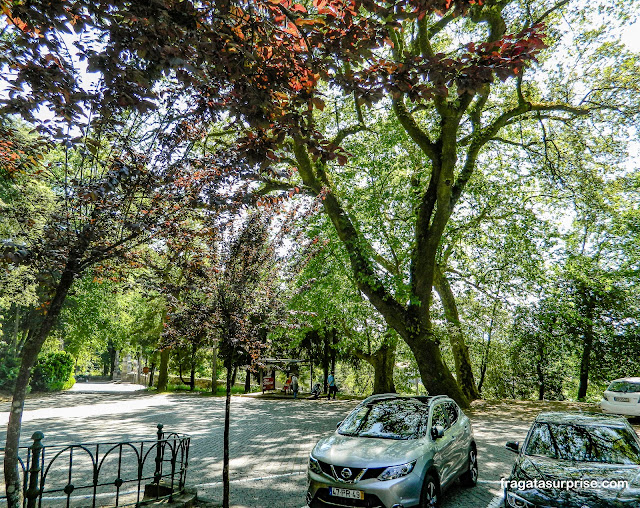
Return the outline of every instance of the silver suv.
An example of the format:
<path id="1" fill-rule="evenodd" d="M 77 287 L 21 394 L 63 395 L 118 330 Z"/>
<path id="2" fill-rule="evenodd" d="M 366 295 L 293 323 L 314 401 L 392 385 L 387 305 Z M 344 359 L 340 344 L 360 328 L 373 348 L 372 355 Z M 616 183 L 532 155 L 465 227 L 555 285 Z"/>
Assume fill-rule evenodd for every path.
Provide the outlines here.
<path id="1" fill-rule="evenodd" d="M 477 483 L 478 469 L 476 446 L 470 421 L 453 400 L 445 396 L 423 397 L 404 397 L 393 394 L 373 395 L 364 400 L 339 424 L 334 434 L 319 441 L 313 449 L 309 458 L 307 503 L 311 508 L 326 507 L 368 507 L 401 508 L 413 506 L 426 507 L 437 507 L 444 489 L 459 477 L 463 485 L 471 487 Z"/>

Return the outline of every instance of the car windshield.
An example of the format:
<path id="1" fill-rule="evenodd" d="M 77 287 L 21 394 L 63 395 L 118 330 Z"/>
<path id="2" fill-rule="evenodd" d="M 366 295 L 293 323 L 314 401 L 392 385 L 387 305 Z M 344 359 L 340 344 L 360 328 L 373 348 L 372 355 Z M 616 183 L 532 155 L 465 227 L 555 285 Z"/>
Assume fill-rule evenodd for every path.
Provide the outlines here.
<path id="1" fill-rule="evenodd" d="M 535 455 L 558 459 L 585 462 L 598 462 L 610 464 L 640 464 L 640 447 L 631 430 L 620 427 L 611 427 L 600 425 L 566 424 L 539 422 L 532 429 L 525 451 L 526 455 Z"/>
<path id="2" fill-rule="evenodd" d="M 620 381 L 613 381 L 607 389 L 608 391 L 626 393 L 636 393 L 640 392 L 640 383 L 636 382 Z"/>
<path id="3" fill-rule="evenodd" d="M 404 440 L 422 437 L 428 416 L 428 406 L 420 402 L 407 399 L 391 399 L 387 400 L 377 401 L 358 407 L 351 413 L 347 417 L 339 427 L 338 433 L 342 435 L 364 437 Z"/>

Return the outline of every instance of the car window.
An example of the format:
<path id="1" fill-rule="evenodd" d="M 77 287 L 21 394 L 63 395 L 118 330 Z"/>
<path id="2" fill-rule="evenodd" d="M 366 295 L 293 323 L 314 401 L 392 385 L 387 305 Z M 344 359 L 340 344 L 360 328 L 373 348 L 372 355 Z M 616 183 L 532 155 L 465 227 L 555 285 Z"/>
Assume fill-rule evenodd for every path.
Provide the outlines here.
<path id="1" fill-rule="evenodd" d="M 536 455 L 565 460 L 588 462 L 598 462 L 612 464 L 640 464 L 640 447 L 629 430 L 625 428 L 600 425 L 561 424 L 541 422 L 533 426 L 525 451 L 526 455 Z"/>
<path id="2" fill-rule="evenodd" d="M 640 392 L 640 383 L 635 382 L 619 381 L 613 381 L 606 390 L 608 391 L 626 393 L 636 393 Z"/>
<path id="3" fill-rule="evenodd" d="M 439 404 L 434 407 L 433 411 L 432 422 L 432 428 L 437 425 L 442 426 L 445 430 L 449 427 L 447 419 L 446 409 L 445 408 L 445 404 Z"/>
<path id="4" fill-rule="evenodd" d="M 339 434 L 351 436 L 393 439 L 416 439 L 422 437 L 424 430 L 423 422 L 428 414 L 428 407 L 421 402 L 403 399 L 391 399 L 379 401 L 357 407 L 345 419 L 338 429 Z"/>
<path id="5" fill-rule="evenodd" d="M 448 414 L 449 421 L 449 425 L 452 426 L 456 423 L 459 415 L 459 410 L 457 405 L 453 402 L 449 402 L 445 403 L 445 408 Z"/>

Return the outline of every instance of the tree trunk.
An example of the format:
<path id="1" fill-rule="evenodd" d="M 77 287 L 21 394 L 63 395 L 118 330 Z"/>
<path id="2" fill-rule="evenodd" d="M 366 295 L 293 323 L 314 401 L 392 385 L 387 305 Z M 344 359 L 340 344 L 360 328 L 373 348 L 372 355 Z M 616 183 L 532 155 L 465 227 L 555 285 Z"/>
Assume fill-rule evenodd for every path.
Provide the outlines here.
<path id="1" fill-rule="evenodd" d="M 190 391 L 194 391 L 195 389 L 195 379 L 196 361 L 196 357 L 197 347 L 194 343 L 192 346 L 191 362 L 190 377 Z"/>
<path id="2" fill-rule="evenodd" d="M 590 367 L 590 363 L 594 340 L 593 325 L 593 317 L 595 305 L 594 296 L 586 291 L 582 291 L 586 310 L 584 317 L 586 321 L 583 334 L 583 349 L 580 367 L 580 372 L 578 392 L 578 400 L 583 400 L 586 396 L 587 392 Z"/>
<path id="3" fill-rule="evenodd" d="M 336 346 L 339 340 L 337 336 L 337 332 L 335 328 L 332 328 L 330 333 L 331 341 L 331 373 L 335 373 L 337 350 Z"/>
<path id="4" fill-rule="evenodd" d="M 544 347 L 542 341 L 538 341 L 538 356 L 536 364 L 536 373 L 537 371 L 539 389 L 538 392 L 538 400 L 544 400 L 545 390 L 545 383 L 544 366 L 545 362 Z"/>
<path id="5" fill-rule="evenodd" d="M 224 430 L 223 437 L 223 508 L 229 508 L 229 504 L 230 500 L 229 495 L 230 484 L 229 479 L 229 444 L 230 422 L 230 408 L 232 381 L 232 356 L 230 353 L 226 362 L 226 389 L 225 412 Z"/>
<path id="6" fill-rule="evenodd" d="M 156 364 L 153 362 L 152 361 L 150 368 L 150 373 L 149 378 L 148 387 L 153 387 L 155 368 Z"/>
<path id="7" fill-rule="evenodd" d="M 395 353 L 397 345 L 397 341 L 395 340 L 390 343 L 384 343 L 377 351 L 370 353 L 365 353 L 358 350 L 354 351 L 355 356 L 364 360 L 370 364 L 374 370 L 374 383 L 373 394 L 386 393 L 395 393 L 396 391 L 393 376 L 395 364 Z"/>
<path id="8" fill-rule="evenodd" d="M 116 350 L 112 343 L 111 339 L 109 339 L 109 344 L 108 348 L 109 356 L 109 376 L 112 381 L 114 378 L 115 371 L 116 365 Z"/>
<path id="9" fill-rule="evenodd" d="M 14 390 L 7 430 L 4 458 L 4 474 L 8 508 L 20 508 L 21 482 L 18 468 L 19 446 L 21 423 L 26 393 L 30 378 L 31 370 L 46 339 L 51 329 L 57 320 L 69 290 L 72 286 L 76 271 L 70 270 L 65 270 L 62 275 L 50 305 L 39 326 L 32 329 L 22 349 L 21 356 L 21 363 Z M 76 261 L 70 260 L 67 265 L 74 265 Z"/>
<path id="10" fill-rule="evenodd" d="M 416 336 L 412 334 L 408 336 L 407 342 L 416 359 L 422 381 L 429 394 L 434 395 L 446 394 L 455 400 L 461 408 L 467 408 L 469 403 L 461 388 L 454 378 L 449 368 L 443 360 L 441 354 L 438 344 L 425 333 Z"/>
<path id="11" fill-rule="evenodd" d="M 486 346 L 483 356 L 480 372 L 480 379 L 478 385 L 478 394 L 481 394 L 488 364 L 494 322 L 498 301 L 494 301 L 491 319 L 490 321 Z"/>
<path id="12" fill-rule="evenodd" d="M 20 329 L 20 319 L 21 321 L 20 306 L 13 303 L 15 310 L 14 331 L 10 336 L 10 340 L 8 346 L 8 353 L 12 355 L 17 356 L 19 350 L 17 348 L 19 340 L 18 340 Z"/>
<path id="13" fill-rule="evenodd" d="M 476 386 L 471 362 L 468 347 L 465 342 L 464 335 L 459 317 L 456 301 L 447 278 L 437 266 L 435 273 L 434 285 L 440 297 L 445 312 L 445 316 L 448 323 L 448 334 L 454 358 L 457 380 L 463 392 L 468 400 L 471 401 L 479 398 L 479 391 Z"/>
<path id="14" fill-rule="evenodd" d="M 217 346 L 214 344 L 212 352 L 212 393 L 215 395 L 217 391 L 217 368 L 218 358 L 217 352 L 218 354 Z"/>
<path id="15" fill-rule="evenodd" d="M 160 363 L 158 377 L 158 383 L 157 392 L 163 392 L 167 390 L 168 380 L 168 369 L 170 353 L 170 348 L 166 348 L 161 350 L 160 357 Z"/>
<path id="16" fill-rule="evenodd" d="M 323 334 L 323 356 L 322 360 L 323 376 L 323 386 L 324 390 L 323 393 L 328 393 L 328 386 L 329 364 L 329 339 L 325 330 Z"/>
<path id="17" fill-rule="evenodd" d="M 584 339 L 582 355 L 580 367 L 578 394 L 577 393 L 578 400 L 582 400 L 586 397 L 587 391 L 590 366 L 590 359 L 593 347 L 593 335 L 588 330 L 585 334 Z"/>
<path id="18" fill-rule="evenodd" d="M 244 393 L 249 393 L 251 390 L 251 371 L 247 368 L 246 374 L 245 381 Z"/>
<path id="19" fill-rule="evenodd" d="M 376 353 L 372 355 L 372 364 L 374 368 L 374 386 L 373 393 L 395 393 L 396 391 L 393 376 L 395 364 L 395 353 L 396 343 L 391 346 L 386 344 L 381 347 Z"/>

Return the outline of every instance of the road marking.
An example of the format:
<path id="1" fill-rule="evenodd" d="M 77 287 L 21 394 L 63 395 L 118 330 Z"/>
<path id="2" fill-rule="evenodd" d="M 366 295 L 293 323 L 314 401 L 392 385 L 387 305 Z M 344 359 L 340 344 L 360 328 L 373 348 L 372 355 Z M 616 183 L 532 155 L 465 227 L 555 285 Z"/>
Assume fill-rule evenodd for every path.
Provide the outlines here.
<path id="1" fill-rule="evenodd" d="M 306 471 L 302 472 L 295 472 L 283 474 L 275 475 L 271 475 L 254 478 L 249 478 L 230 480 L 230 483 L 238 483 L 247 482 L 260 481 L 278 478 L 297 476 L 306 474 Z M 223 481 L 219 481 L 215 482 L 203 483 L 195 485 L 195 487 L 209 487 L 213 486 L 222 485 Z"/>

